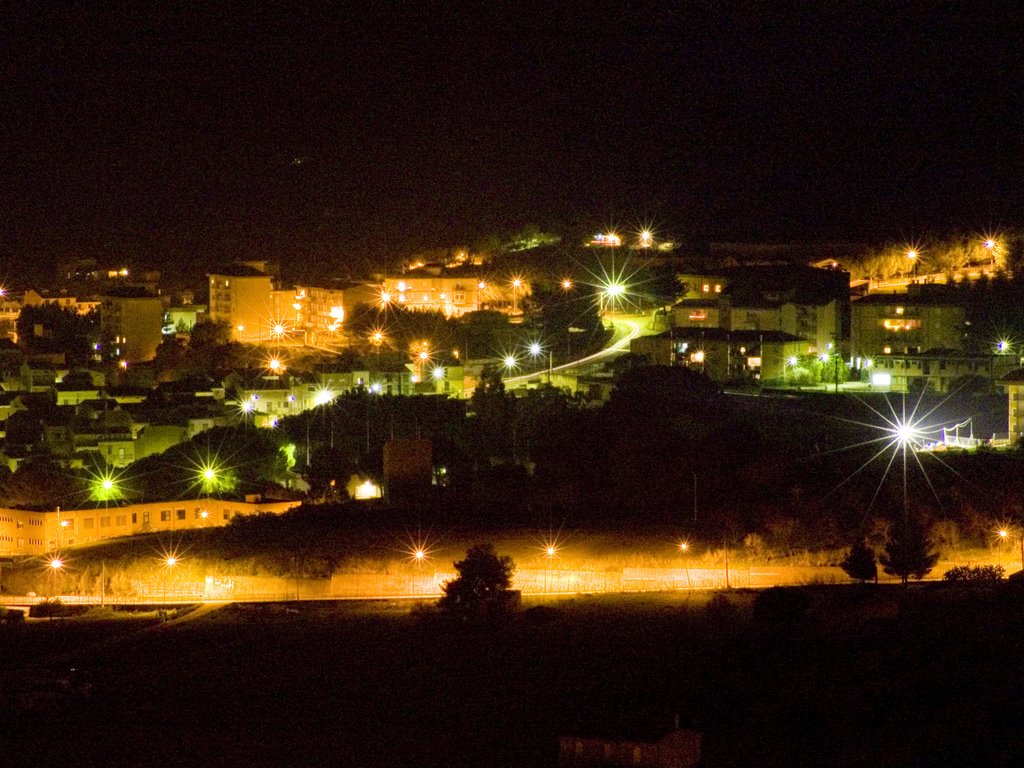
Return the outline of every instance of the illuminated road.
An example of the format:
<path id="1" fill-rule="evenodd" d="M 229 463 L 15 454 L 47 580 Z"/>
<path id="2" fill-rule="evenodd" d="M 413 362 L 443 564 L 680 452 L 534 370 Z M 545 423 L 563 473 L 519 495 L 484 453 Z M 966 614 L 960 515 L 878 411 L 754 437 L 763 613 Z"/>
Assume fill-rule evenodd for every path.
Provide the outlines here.
<path id="1" fill-rule="evenodd" d="M 613 321 L 614 327 L 614 334 L 609 344 L 597 352 L 579 359 L 558 365 L 551 368 L 552 373 L 566 372 L 573 369 L 590 365 L 628 352 L 631 341 L 644 334 L 647 329 L 647 317 L 633 319 L 621 319 Z M 530 380 L 534 380 L 545 375 L 549 369 L 544 368 L 532 372 L 503 378 L 506 388 L 513 388 L 526 385 Z"/>

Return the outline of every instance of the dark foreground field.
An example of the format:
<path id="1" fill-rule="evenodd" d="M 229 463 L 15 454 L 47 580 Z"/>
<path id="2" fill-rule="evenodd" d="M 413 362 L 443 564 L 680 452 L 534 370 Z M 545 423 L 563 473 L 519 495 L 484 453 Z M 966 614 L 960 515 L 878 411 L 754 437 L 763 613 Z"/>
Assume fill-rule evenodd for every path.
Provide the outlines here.
<path id="1" fill-rule="evenodd" d="M 408 612 L 408 605 L 328 604 L 229 606 L 195 618 L 161 625 L 143 617 L 130 624 L 70 621 L 0 628 L 0 675 L 9 699 L 0 716 L 2 765 L 99 766 L 549 766 L 556 762 L 558 734 L 628 731 L 680 715 L 684 723 L 705 733 L 705 766 L 1010 765 L 1024 746 L 1024 595 L 1009 586 L 994 592 L 938 589 L 827 587 L 758 599 L 752 592 L 723 597 L 662 595 L 574 599 L 525 610 L 507 626 L 465 630 Z M 19 700 L 15 693 L 71 666 L 78 676 L 58 697 Z"/>

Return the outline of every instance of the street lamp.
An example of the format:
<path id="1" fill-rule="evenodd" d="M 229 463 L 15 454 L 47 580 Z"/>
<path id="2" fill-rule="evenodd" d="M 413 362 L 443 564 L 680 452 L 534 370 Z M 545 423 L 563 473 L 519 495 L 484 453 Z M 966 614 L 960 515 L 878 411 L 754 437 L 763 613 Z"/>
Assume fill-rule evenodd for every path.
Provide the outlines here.
<path id="1" fill-rule="evenodd" d="M 910 260 L 911 264 L 912 276 L 916 278 L 917 261 L 919 254 L 917 250 L 910 248 L 906 253 L 906 257 Z"/>
<path id="2" fill-rule="evenodd" d="M 512 311 L 514 315 L 518 313 L 517 297 L 518 291 L 522 285 L 522 280 L 518 277 L 514 277 L 512 281 L 513 308 Z"/>

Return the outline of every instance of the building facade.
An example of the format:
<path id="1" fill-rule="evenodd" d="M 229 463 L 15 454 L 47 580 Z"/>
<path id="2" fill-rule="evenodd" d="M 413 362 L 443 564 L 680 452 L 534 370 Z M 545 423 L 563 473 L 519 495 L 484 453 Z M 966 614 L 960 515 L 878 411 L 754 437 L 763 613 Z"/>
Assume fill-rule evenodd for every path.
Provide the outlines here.
<path id="1" fill-rule="evenodd" d="M 257 343 L 271 340 L 275 318 L 272 296 L 272 278 L 251 268 L 240 266 L 209 275 L 209 314 L 212 321 L 225 321 L 230 327 L 232 340 L 245 343 Z"/>
<path id="2" fill-rule="evenodd" d="M 851 353 L 853 357 L 874 358 L 884 355 L 911 355 L 939 349 L 950 350 L 955 353 L 963 352 L 964 328 L 967 310 L 945 291 L 931 291 L 912 290 L 906 294 L 872 294 L 851 303 Z M 934 289 L 942 286 L 928 286 Z"/>
<path id="3" fill-rule="evenodd" d="M 132 295 L 111 294 L 102 296 L 100 308 L 101 337 L 106 358 L 127 363 L 151 361 L 155 356 L 157 348 L 163 339 L 164 307 L 159 297 L 144 294 Z"/>

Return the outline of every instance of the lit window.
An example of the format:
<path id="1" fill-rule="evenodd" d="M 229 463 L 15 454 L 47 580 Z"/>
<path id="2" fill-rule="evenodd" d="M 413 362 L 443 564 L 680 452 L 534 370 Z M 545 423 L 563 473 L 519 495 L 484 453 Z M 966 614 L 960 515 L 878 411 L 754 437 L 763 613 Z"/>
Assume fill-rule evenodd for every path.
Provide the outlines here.
<path id="1" fill-rule="evenodd" d="M 899 306 L 895 308 L 896 315 L 900 315 L 904 314 L 904 307 Z"/>
<path id="2" fill-rule="evenodd" d="M 706 293 L 710 292 L 710 284 L 703 284 L 702 289 L 702 291 Z"/>
<path id="3" fill-rule="evenodd" d="M 714 289 L 715 293 L 721 293 L 723 287 L 719 284 L 715 284 Z"/>

